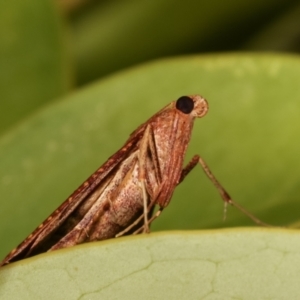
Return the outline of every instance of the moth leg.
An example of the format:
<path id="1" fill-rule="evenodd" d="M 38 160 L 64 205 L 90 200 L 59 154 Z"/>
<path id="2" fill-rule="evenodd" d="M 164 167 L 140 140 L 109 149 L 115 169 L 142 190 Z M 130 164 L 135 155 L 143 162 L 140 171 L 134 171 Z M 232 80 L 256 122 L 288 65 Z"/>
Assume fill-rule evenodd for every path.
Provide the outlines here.
<path id="1" fill-rule="evenodd" d="M 122 231 L 115 235 L 115 237 L 120 237 L 122 236 L 138 225 L 139 222 L 144 218 L 144 214 L 141 214 L 136 220 Z M 162 184 L 153 198 L 147 208 L 147 212 L 151 213 L 151 208 L 152 210 L 156 203 L 157 194 L 158 195 L 161 191 L 161 190 Z M 144 225 L 140 227 L 139 230 L 137 230 L 132 234 L 136 234 L 136 232 L 137 231 L 139 231 L 137 233 L 141 233 L 143 231 L 144 227 Z M 152 216 L 149 220 L 148 218 L 148 224 L 152 224 L 150 223 L 154 220 Z M 158 215 L 154 218 L 156 219 L 160 213 L 157 212 L 155 215 Z M 161 209 L 160 209 L 161 211 L 163 210 Z"/>
<path id="2" fill-rule="evenodd" d="M 144 227 L 144 228 L 143 232 L 148 233 L 150 232 L 148 220 L 148 207 L 147 201 L 148 203 L 148 197 L 145 184 L 146 180 L 146 174 L 145 176 L 146 170 L 146 164 L 148 148 L 149 144 L 150 134 L 150 129 L 151 131 L 150 125 L 148 125 L 145 130 L 142 138 L 140 144 L 140 148 L 138 157 L 139 165 L 139 175 L 138 175 L 140 186 L 142 191 L 143 205 Z"/>
<path id="3" fill-rule="evenodd" d="M 124 235 L 128 232 L 133 228 L 138 225 L 138 224 L 144 217 L 144 213 L 143 213 L 131 224 L 123 230 L 114 236 L 116 237 L 116 238 Z M 150 211 L 153 206 L 155 205 L 155 201 L 152 201 L 148 207 L 147 206 L 147 211 Z M 149 220 L 148 218 L 148 224 L 149 224 L 152 222 L 150 221 L 152 218 Z M 140 229 L 144 229 L 144 225 L 140 227 Z"/>
<path id="4" fill-rule="evenodd" d="M 195 155 L 192 159 L 182 171 L 180 179 L 178 184 L 182 182 L 192 169 L 197 165 L 199 160 L 199 156 Z M 145 215 L 141 215 L 140 217 L 135 220 L 132 224 L 122 231 L 115 236 L 115 237 L 119 237 L 125 234 L 126 233 L 138 224 L 144 216 Z M 146 223 L 150 224 L 157 218 L 158 218 L 161 213 L 163 209 L 162 206 L 155 214 L 155 215 L 150 218 Z M 143 225 L 139 228 L 133 232 L 133 234 L 137 234 L 142 232 L 145 230 Z M 147 207 L 147 211 L 148 211 L 152 208 L 155 203 L 155 196 L 153 201 L 152 199 L 151 204 Z M 155 146 L 154 145 L 154 141 L 150 139 L 150 145 L 151 151 L 154 151 Z M 160 173 L 159 169 L 158 168 L 157 173 L 159 177 Z M 158 194 L 160 191 L 159 189 Z"/>
<path id="5" fill-rule="evenodd" d="M 257 224 L 264 226 L 273 226 L 266 223 L 265 223 L 253 215 L 244 208 L 234 201 L 228 193 L 219 182 L 213 174 L 206 163 L 205 162 L 199 155 L 195 155 L 192 160 L 192 161 L 197 160 L 201 166 L 207 176 L 215 186 L 217 189 L 222 199 L 224 200 L 225 204 L 225 208 L 224 212 L 226 213 L 226 209 L 227 205 L 226 204 L 228 203 L 240 210 L 243 213 L 251 219 Z"/>
<path id="6" fill-rule="evenodd" d="M 158 211 L 148 220 L 148 221 L 150 225 L 155 219 L 159 217 L 162 212 L 164 208 L 162 207 L 160 207 Z M 142 232 L 143 232 L 144 229 L 143 228 L 144 226 L 141 227 L 137 229 L 137 230 L 133 232 L 133 235 L 138 234 Z"/>
<path id="7" fill-rule="evenodd" d="M 133 228 L 138 225 L 138 224 L 144 217 L 144 225 L 140 229 L 145 233 L 150 232 L 149 226 L 152 221 L 152 217 L 149 221 L 149 217 L 151 214 L 151 210 L 155 204 L 156 200 L 156 196 L 152 194 L 152 198 L 148 206 L 148 200 L 149 196 L 147 192 L 146 183 L 146 165 L 147 157 L 150 151 L 151 159 L 152 159 L 157 180 L 159 183 L 161 180 L 161 173 L 159 168 L 159 164 L 157 158 L 157 153 L 156 149 L 155 142 L 151 125 L 148 125 L 146 128 L 143 136 L 140 143 L 140 148 L 138 158 L 139 162 L 139 181 L 142 193 L 143 201 L 143 214 L 140 216 L 131 224 L 122 231 L 118 233 L 115 237 L 119 237 L 127 233 Z M 160 191 L 160 187 L 156 193 L 157 196 Z M 159 186 L 162 187 L 162 185 Z M 141 232 L 141 230 L 138 231 Z"/>
<path id="8" fill-rule="evenodd" d="M 199 156 L 197 155 L 195 155 L 187 165 L 182 169 L 180 178 L 178 184 L 180 184 L 185 178 L 194 168 L 198 163 L 199 161 Z"/>
<path id="9" fill-rule="evenodd" d="M 148 216 L 148 207 L 147 203 L 148 198 L 145 185 L 145 180 L 144 178 L 141 182 L 142 195 L 143 199 L 143 208 L 144 224 L 143 228 L 144 228 L 143 232 L 145 233 L 149 233 L 150 232 Z"/>
<path id="10" fill-rule="evenodd" d="M 156 200 L 155 194 L 148 205 L 148 200 L 149 196 L 147 192 L 146 183 L 146 164 L 147 158 L 150 152 L 151 158 L 153 162 L 155 172 L 158 182 L 162 181 L 161 180 L 161 173 L 159 168 L 159 164 L 157 158 L 157 153 L 155 143 L 155 141 L 151 127 L 151 125 L 148 125 L 145 130 L 142 138 L 140 144 L 140 148 L 138 157 L 139 169 L 139 183 L 141 188 L 143 200 L 143 214 L 140 216 L 131 224 L 122 231 L 118 233 L 115 237 L 119 237 L 122 236 L 128 232 L 133 228 L 144 218 L 144 225 L 138 229 L 138 233 L 142 232 L 146 233 L 150 232 L 149 226 L 151 222 L 159 216 L 160 210 L 149 220 L 149 216 L 151 215 L 151 210 L 155 204 Z M 160 189 L 156 193 L 158 196 Z"/>

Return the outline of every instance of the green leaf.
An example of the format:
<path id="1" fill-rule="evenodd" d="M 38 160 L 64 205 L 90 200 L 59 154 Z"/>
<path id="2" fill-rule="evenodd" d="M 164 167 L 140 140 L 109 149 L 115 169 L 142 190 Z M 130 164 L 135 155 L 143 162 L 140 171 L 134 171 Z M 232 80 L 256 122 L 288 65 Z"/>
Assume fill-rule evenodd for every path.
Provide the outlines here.
<path id="1" fill-rule="evenodd" d="M 69 196 L 81 183 L 111 155 L 121 147 L 131 132 L 169 102 L 183 95 L 199 93 L 209 99 L 210 111 L 203 119 L 195 121 L 194 131 L 187 156 L 187 161 L 195 154 L 201 154 L 217 177 L 234 199 L 264 221 L 276 225 L 285 225 L 299 220 L 299 184 L 300 172 L 298 156 L 300 152 L 299 136 L 300 60 L 297 56 L 242 54 L 195 56 L 162 60 L 123 72 L 96 83 L 44 109 L 0 139 L 0 189 L 1 197 L 0 224 L 1 256 L 3 256 L 23 239 Z M 176 190 L 172 201 L 153 225 L 153 230 L 211 228 L 216 227 L 252 225 L 251 221 L 234 208 L 228 208 L 227 220 L 223 223 L 223 205 L 216 190 L 199 167 L 194 170 Z"/>
<path id="2" fill-rule="evenodd" d="M 77 299 L 188 299 L 299 299 L 300 295 L 298 275 L 300 271 L 300 243 L 299 232 L 294 230 L 245 229 L 217 230 L 163 233 L 129 237 L 82 245 L 41 255 L 12 264 L 0 270 L 0 299 L 46 299 L 62 299 L 66 300 Z"/>
<path id="3" fill-rule="evenodd" d="M 56 97 L 63 95 L 70 87 L 71 79 L 70 64 L 70 60 L 66 58 L 66 54 L 65 30 L 60 16 L 53 2 L 49 0 L 19 0 L 15 1 L 1 1 L 0 8 L 0 84 L 0 135 L 15 123 L 19 121 L 38 107 L 46 103 Z"/>

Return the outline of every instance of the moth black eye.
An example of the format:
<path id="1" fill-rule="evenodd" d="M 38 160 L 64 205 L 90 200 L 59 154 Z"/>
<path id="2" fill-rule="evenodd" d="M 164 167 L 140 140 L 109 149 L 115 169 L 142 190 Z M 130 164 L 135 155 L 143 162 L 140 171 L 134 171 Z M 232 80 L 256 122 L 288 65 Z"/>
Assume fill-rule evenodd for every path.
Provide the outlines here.
<path id="1" fill-rule="evenodd" d="M 182 112 L 186 114 L 189 114 L 194 108 L 194 102 L 190 97 L 186 96 L 181 96 L 176 102 L 176 108 Z"/>

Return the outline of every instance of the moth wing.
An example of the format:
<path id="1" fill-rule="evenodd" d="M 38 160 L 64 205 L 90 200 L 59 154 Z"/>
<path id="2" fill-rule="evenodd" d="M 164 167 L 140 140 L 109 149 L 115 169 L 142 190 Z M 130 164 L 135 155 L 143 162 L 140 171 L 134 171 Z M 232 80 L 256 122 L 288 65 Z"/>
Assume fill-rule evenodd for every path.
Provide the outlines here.
<path id="1" fill-rule="evenodd" d="M 141 128 L 136 134 L 132 134 L 123 147 L 109 158 L 101 167 L 97 170 L 66 200 L 41 224 L 21 243 L 13 250 L 8 254 L 0 264 L 2 266 L 11 262 L 27 257 L 27 253 L 32 251 L 39 245 L 61 225 L 79 205 L 83 203 L 88 196 L 93 192 L 95 188 L 100 186 L 102 181 L 111 176 L 112 171 L 116 169 L 121 162 L 136 149 L 139 141 L 143 133 L 143 128 Z"/>

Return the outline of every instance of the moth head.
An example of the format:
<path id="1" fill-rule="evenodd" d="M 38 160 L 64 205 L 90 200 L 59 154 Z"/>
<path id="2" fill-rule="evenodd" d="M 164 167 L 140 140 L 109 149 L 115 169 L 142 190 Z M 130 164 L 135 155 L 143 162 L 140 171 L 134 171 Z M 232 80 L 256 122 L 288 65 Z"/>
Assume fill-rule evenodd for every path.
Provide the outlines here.
<path id="1" fill-rule="evenodd" d="M 176 102 L 176 109 L 180 111 L 185 114 L 188 114 L 195 118 L 198 117 L 203 117 L 208 111 L 208 104 L 206 100 L 202 96 L 198 95 L 194 95 L 190 96 L 183 96 L 179 98 Z"/>

